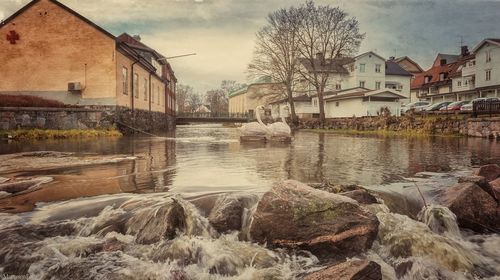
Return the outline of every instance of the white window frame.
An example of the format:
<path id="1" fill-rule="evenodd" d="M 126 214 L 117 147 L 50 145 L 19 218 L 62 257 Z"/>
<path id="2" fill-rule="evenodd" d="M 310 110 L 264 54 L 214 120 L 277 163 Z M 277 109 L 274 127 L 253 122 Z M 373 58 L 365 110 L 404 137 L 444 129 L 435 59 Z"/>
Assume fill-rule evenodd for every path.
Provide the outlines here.
<path id="1" fill-rule="evenodd" d="M 359 65 L 359 72 L 361 73 L 365 73 L 366 71 L 366 64 L 362 63 Z"/>
<path id="2" fill-rule="evenodd" d="M 485 77 L 485 81 L 491 81 L 491 70 L 486 70 Z"/>
<path id="3" fill-rule="evenodd" d="M 381 89 L 381 82 L 380 81 L 376 81 L 375 84 L 375 88 L 376 90 Z"/>
<path id="4" fill-rule="evenodd" d="M 128 95 L 128 69 L 126 67 L 122 67 L 122 84 L 123 90 L 122 90 L 124 95 Z"/>
<path id="5" fill-rule="evenodd" d="M 148 99 L 148 95 L 147 93 L 148 89 L 147 80 L 148 79 L 144 78 L 144 87 L 143 89 L 144 93 L 143 91 L 144 95 L 144 101 L 147 101 Z"/>
<path id="6" fill-rule="evenodd" d="M 375 64 L 375 72 L 377 73 L 381 73 L 381 64 Z"/>
<path id="7" fill-rule="evenodd" d="M 139 97 L 139 77 L 138 73 L 134 73 L 133 78 L 134 92 L 134 96 L 137 100 Z"/>
<path id="8" fill-rule="evenodd" d="M 360 81 L 359 83 L 359 87 L 363 87 L 364 88 L 366 84 L 366 82 L 364 81 Z"/>

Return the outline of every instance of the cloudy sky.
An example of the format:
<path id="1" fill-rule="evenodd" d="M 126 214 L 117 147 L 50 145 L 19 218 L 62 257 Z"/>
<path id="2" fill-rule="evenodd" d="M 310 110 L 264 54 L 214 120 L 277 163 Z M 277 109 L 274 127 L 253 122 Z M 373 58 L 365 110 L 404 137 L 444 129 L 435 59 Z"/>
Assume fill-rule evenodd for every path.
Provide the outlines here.
<path id="1" fill-rule="evenodd" d="M 221 80 L 228 79 L 246 82 L 246 67 L 251 58 L 255 33 L 265 22 L 266 15 L 276 9 L 293 5 L 299 5 L 304 1 L 293 0 L 59 0 L 117 36 L 125 31 L 131 34 L 140 34 L 144 42 L 166 56 L 172 56 L 197 52 L 196 56 L 174 59 L 171 63 L 181 83 L 192 85 L 197 91 L 202 92 L 217 87 Z M 373 50 L 385 57 L 408 55 L 426 68 L 430 65 L 437 52 L 448 53 L 458 53 L 462 35 L 464 43 L 472 47 L 485 37 L 500 37 L 500 0 L 317 0 L 317 4 L 328 4 L 341 7 L 359 20 L 362 31 L 366 33 L 366 39 L 362 42 L 361 52 Z M 0 0 L 0 20 L 7 17 L 30 1 L 28 0 Z"/>

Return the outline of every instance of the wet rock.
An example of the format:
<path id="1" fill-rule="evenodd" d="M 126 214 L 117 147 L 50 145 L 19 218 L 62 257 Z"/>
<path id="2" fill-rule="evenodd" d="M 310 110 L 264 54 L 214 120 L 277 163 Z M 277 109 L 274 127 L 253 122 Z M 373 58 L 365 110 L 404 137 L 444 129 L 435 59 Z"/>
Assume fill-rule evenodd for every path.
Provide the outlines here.
<path id="1" fill-rule="evenodd" d="M 497 164 L 488 164 L 490 165 L 485 165 L 479 168 L 479 170 L 477 170 L 476 175 L 485 177 L 487 181 L 492 181 L 500 177 L 500 166 Z"/>
<path id="2" fill-rule="evenodd" d="M 461 177 L 458 179 L 458 183 L 474 183 L 476 184 L 489 194 L 494 197 L 495 196 L 491 187 L 491 186 L 486 178 L 482 176 L 475 175 L 473 176 L 467 176 Z"/>
<path id="3" fill-rule="evenodd" d="M 132 217 L 125 223 L 126 233 L 134 235 L 137 243 L 144 244 L 150 244 L 155 243 L 163 239 L 173 239 L 179 230 L 179 232 L 185 231 L 186 227 L 186 215 L 182 206 L 175 200 L 172 202 L 166 203 L 160 206 L 151 208 L 140 209 L 132 215 Z"/>
<path id="4" fill-rule="evenodd" d="M 500 215 L 498 215 L 499 207 L 495 199 L 476 184 L 472 183 L 459 183 L 445 191 L 443 199 L 443 204 L 449 208 L 457 217 L 458 224 L 462 227 L 471 229 L 478 232 L 500 232 Z"/>
<path id="5" fill-rule="evenodd" d="M 4 183 L 0 184 L 0 191 L 7 192 L 13 194 L 25 191 L 31 189 L 35 188 L 41 185 L 52 181 L 53 179 L 50 177 L 41 177 L 37 178 L 26 180 L 11 181 Z"/>
<path id="6" fill-rule="evenodd" d="M 215 206 L 210 213 L 208 219 L 210 223 L 218 232 L 223 233 L 230 231 L 236 230 L 240 230 L 242 225 L 243 203 L 237 197 L 233 196 L 226 195 L 222 196 L 216 201 Z"/>
<path id="7" fill-rule="evenodd" d="M 4 183 L 10 180 L 10 178 L 8 178 L 0 177 L 0 184 Z"/>
<path id="8" fill-rule="evenodd" d="M 288 180 L 276 185 L 262 197 L 256 209 L 250 229 L 250 234 L 254 241 L 266 242 L 271 246 L 292 249 L 302 249 L 307 250 L 319 257 L 325 259 L 353 256 L 370 248 L 377 235 L 378 223 L 377 218 L 362 207 L 355 201 L 347 197 L 318 190 L 296 181 Z"/>
<path id="9" fill-rule="evenodd" d="M 304 277 L 304 280 L 328 280 L 332 279 L 341 280 L 382 280 L 381 266 L 375 262 L 366 260 L 355 260 L 346 262 L 315 272 Z"/>
<path id="10" fill-rule="evenodd" d="M 404 261 L 396 265 L 395 270 L 398 279 L 400 279 L 407 274 L 411 270 L 413 266 L 413 262 L 411 261 Z"/>
<path id="11" fill-rule="evenodd" d="M 413 219 L 418 219 L 418 214 L 424 205 L 422 201 L 419 197 L 410 197 L 396 192 L 390 191 L 376 191 L 375 194 L 383 200 L 385 205 L 388 207 L 391 212 L 407 216 Z"/>
<path id="12" fill-rule="evenodd" d="M 357 185 L 335 185 L 328 182 L 324 182 L 322 183 L 318 183 L 310 184 L 308 185 L 316 189 L 317 189 L 336 194 L 340 193 L 353 191 L 358 190 L 364 190 L 366 189 L 361 186 Z"/>
<path id="13" fill-rule="evenodd" d="M 353 199 L 357 201 L 358 203 L 363 204 L 369 204 L 378 203 L 377 199 L 371 194 L 366 190 L 362 189 L 358 190 L 356 190 L 345 192 L 339 193 L 339 195 L 345 196 Z"/>
<path id="14" fill-rule="evenodd" d="M 498 201 L 500 201 L 500 178 L 498 178 L 488 183 L 490 184 L 490 185 L 495 198 Z"/>

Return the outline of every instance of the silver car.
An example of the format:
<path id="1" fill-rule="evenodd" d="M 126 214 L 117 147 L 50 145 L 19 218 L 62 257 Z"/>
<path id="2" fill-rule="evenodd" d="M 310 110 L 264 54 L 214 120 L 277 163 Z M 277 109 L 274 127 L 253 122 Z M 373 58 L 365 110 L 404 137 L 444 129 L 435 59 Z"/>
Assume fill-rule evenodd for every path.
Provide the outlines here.
<path id="1" fill-rule="evenodd" d="M 473 104 L 474 102 L 483 101 L 487 101 L 489 100 L 496 101 L 500 100 L 499 98 L 494 97 L 490 97 L 488 98 L 478 98 L 474 99 L 469 103 L 462 106 L 461 106 L 460 110 L 463 111 L 472 111 L 473 109 Z"/>
<path id="2" fill-rule="evenodd" d="M 405 114 L 407 112 L 411 110 L 413 110 L 417 112 L 423 110 L 421 109 L 427 107 L 430 103 L 431 102 L 423 101 L 416 101 L 418 102 L 413 102 L 402 106 L 401 110 L 401 114 Z"/>

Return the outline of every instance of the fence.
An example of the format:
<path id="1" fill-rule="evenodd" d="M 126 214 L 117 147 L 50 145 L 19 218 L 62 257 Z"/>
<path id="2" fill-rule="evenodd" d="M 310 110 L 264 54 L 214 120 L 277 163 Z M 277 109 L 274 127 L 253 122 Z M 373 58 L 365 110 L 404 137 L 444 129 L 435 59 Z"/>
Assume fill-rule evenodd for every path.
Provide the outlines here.
<path id="1" fill-rule="evenodd" d="M 253 118 L 253 114 L 249 113 L 240 113 L 218 112 L 178 112 L 176 116 L 178 118 L 183 118 L 190 119 L 188 118 L 199 119 L 205 118 L 207 119 L 211 119 L 215 118 L 219 119 L 223 118 L 232 119 L 249 119 Z"/>
<path id="2" fill-rule="evenodd" d="M 477 117 L 479 115 L 485 115 L 487 114 L 491 116 L 491 115 L 496 114 L 500 114 L 500 100 L 480 100 L 482 101 L 477 101 L 473 103 L 473 114 L 472 112 L 473 117 Z"/>

